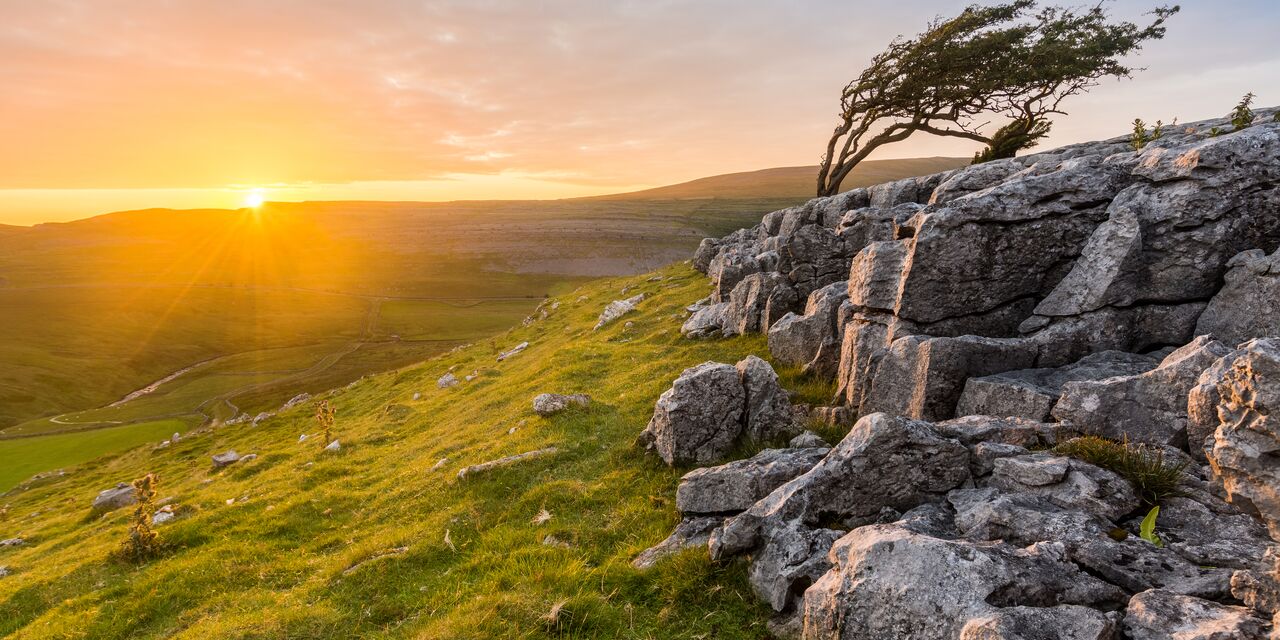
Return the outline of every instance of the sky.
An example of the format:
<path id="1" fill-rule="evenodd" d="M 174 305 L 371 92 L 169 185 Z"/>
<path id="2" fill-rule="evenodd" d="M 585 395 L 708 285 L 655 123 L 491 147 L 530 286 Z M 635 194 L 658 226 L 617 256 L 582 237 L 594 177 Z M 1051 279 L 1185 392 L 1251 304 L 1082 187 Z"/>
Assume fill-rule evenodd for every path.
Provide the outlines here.
<path id="1" fill-rule="evenodd" d="M 727 172 L 816 163 L 835 120 L 839 89 L 897 34 L 916 34 L 931 17 L 955 14 L 968 3 L 945 0 L 675 0 L 595 1 L 253 0 L 0 0 L 0 224 L 29 224 L 141 207 L 238 207 L 254 196 L 274 200 L 429 200 L 557 198 L 632 190 Z M 1259 105 L 1280 104 L 1280 4 L 1271 0 L 1189 0 L 1170 23 L 1166 40 L 1149 44 L 1132 62 L 1147 69 L 1131 80 L 1108 82 L 1066 104 L 1070 115 L 1057 120 L 1049 146 L 1122 134 L 1134 118 L 1188 121 L 1225 114 L 1245 91 L 1257 92 Z M 972 154 L 974 143 L 919 135 L 872 156 L 883 158 Z M 1138 19 L 1156 3 L 1118 0 L 1107 3 L 1116 17 Z"/>

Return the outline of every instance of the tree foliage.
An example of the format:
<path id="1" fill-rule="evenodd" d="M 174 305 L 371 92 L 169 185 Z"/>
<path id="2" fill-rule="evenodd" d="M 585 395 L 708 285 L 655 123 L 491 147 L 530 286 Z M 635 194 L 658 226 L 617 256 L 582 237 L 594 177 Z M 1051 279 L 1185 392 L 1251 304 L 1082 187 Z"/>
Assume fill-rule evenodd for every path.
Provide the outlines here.
<path id="1" fill-rule="evenodd" d="M 917 132 L 969 139 L 987 144 L 986 149 L 975 156 L 975 162 L 1009 157 L 1033 145 L 1049 132 L 1051 114 L 1062 114 L 1063 99 L 1089 90 L 1106 77 L 1129 77 L 1134 70 L 1120 60 L 1140 48 L 1145 41 L 1164 37 L 1166 20 L 1180 9 L 1176 6 L 1155 8 L 1152 22 L 1144 27 L 1130 22 L 1112 22 L 1102 4 L 1084 10 L 1058 7 L 1038 8 L 1035 0 L 1015 0 L 989 6 L 972 5 L 953 18 L 933 20 L 924 32 L 912 38 L 896 37 L 842 93 L 840 117 L 823 156 L 818 179 L 818 195 L 834 195 L 849 172 L 877 148 L 905 139 Z M 1011 120 L 990 135 L 984 134 L 983 116 L 1003 117 Z"/>

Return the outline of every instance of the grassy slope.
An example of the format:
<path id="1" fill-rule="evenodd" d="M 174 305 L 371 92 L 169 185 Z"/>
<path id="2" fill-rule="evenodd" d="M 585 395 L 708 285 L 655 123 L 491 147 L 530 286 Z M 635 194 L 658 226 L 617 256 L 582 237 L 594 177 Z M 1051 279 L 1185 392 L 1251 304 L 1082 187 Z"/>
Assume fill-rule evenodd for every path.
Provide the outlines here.
<path id="1" fill-rule="evenodd" d="M 0 550 L 0 562 L 14 573 L 0 580 L 0 634 L 21 638 L 310 638 L 763 637 L 766 612 L 749 593 L 742 565 L 713 566 L 702 551 L 689 551 L 644 574 L 628 566 L 634 554 L 664 538 L 676 522 L 673 491 L 681 471 L 669 469 L 632 446 L 659 395 L 683 368 L 708 360 L 732 362 L 749 353 L 767 355 L 760 335 L 719 341 L 686 341 L 677 333 L 683 306 L 706 294 L 706 280 L 683 264 L 661 270 L 664 280 L 650 283 L 646 276 L 602 280 L 558 298 L 563 303 L 548 319 L 499 335 L 497 345 L 532 344 L 525 352 L 498 364 L 488 344 L 477 345 L 407 368 L 375 376 L 331 394 L 339 412 L 340 454 L 322 454 L 315 440 L 299 444 L 297 435 L 315 431 L 306 406 L 253 427 L 233 426 L 197 434 L 166 450 L 140 448 L 83 465 L 64 477 L 7 494 L 8 514 L 0 523 L 0 538 L 23 536 L 29 544 Z M 161 474 L 161 492 L 192 513 L 160 530 L 172 549 L 166 557 L 138 568 L 110 559 L 125 534 L 128 510 L 88 519 L 88 506 L 96 491 L 151 471 Z M 532 414 L 530 400 L 539 392 L 588 392 L 596 400 L 590 408 L 547 419 Z M 626 285 L 649 294 L 640 311 L 598 332 L 590 330 L 600 309 Z M 460 481 L 454 475 L 464 465 L 552 445 L 561 453 Z M 210 468 L 209 455 L 231 448 L 261 457 L 217 473 Z M 480 378 L 452 389 L 437 390 L 434 380 L 455 365 L 459 374 L 478 369 Z M 530 522 L 542 508 L 554 516 L 544 525 Z M 397 546 L 406 551 L 370 561 Z M 543 544 L 549 534 L 566 546 Z M 784 384 L 802 384 L 784 373 Z"/>

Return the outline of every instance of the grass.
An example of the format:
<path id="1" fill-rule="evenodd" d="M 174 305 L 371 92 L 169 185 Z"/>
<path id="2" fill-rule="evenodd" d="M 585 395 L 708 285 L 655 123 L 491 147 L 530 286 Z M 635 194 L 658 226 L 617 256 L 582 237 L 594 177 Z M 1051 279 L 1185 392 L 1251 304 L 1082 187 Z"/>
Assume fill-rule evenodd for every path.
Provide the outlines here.
<path id="1" fill-rule="evenodd" d="M 336 408 L 342 451 L 328 454 L 297 436 L 316 432 L 312 406 L 305 405 L 255 426 L 239 425 L 195 432 L 168 449 L 137 448 L 88 462 L 52 479 L 0 498 L 10 506 L 0 537 L 23 537 L 28 544 L 0 551 L 0 560 L 13 574 L 0 580 L 0 637 L 43 638 L 765 638 L 766 609 L 750 594 L 743 563 L 712 564 L 703 550 L 690 550 L 641 573 L 628 564 L 635 554 L 663 539 L 677 522 L 673 492 L 683 470 L 669 468 L 632 446 L 660 394 L 685 367 L 709 360 L 733 363 L 749 354 L 768 355 L 761 335 L 714 341 L 687 341 L 678 334 L 682 307 L 706 295 L 707 281 L 684 264 L 660 270 L 663 280 L 649 283 L 648 275 L 603 280 L 557 298 L 562 304 L 549 318 L 495 337 L 500 348 L 529 340 L 529 349 L 499 364 L 486 342 L 360 381 L 326 395 Z M 127 534 L 129 508 L 89 519 L 89 504 L 97 491 L 153 472 L 159 476 L 161 498 L 171 498 L 186 515 L 158 529 L 167 553 L 138 567 L 110 559 Z M 648 294 L 645 302 L 622 322 L 591 332 L 599 311 L 626 285 Z M 590 393 L 592 406 L 543 419 L 532 412 L 531 401 L 539 392 Z M 457 480 L 460 467 L 552 445 L 560 453 Z M 260 456 L 251 462 L 214 471 L 208 456 L 229 449 Z M 480 373 L 478 380 L 437 390 L 435 380 L 451 367 Z"/>
<path id="2" fill-rule="evenodd" d="M 1116 473 L 1125 478 L 1133 485 L 1144 505 L 1151 506 L 1159 505 L 1163 500 L 1179 495 L 1179 487 L 1188 464 L 1184 461 L 1174 462 L 1165 460 L 1164 451 L 1159 448 L 1125 442 L 1119 442 L 1095 436 L 1081 436 L 1058 445 L 1052 451 L 1058 454 L 1073 457 Z"/>

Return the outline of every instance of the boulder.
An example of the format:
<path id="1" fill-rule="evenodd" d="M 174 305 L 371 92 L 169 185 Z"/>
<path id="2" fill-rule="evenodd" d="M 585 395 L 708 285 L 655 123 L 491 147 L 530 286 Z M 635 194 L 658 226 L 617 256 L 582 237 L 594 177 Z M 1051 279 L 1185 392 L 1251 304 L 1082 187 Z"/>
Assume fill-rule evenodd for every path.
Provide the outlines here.
<path id="1" fill-rule="evenodd" d="M 538 414 L 545 417 L 557 414 L 566 410 L 573 406 L 584 407 L 588 406 L 591 401 L 590 396 L 583 394 L 574 394 L 568 395 L 544 393 L 533 398 L 533 410 Z"/>
<path id="2" fill-rule="evenodd" d="M 783 484 L 808 471 L 830 451 L 826 448 L 804 448 L 800 449 L 767 449 L 748 459 L 731 462 L 720 466 L 697 469 L 682 477 L 676 493 L 676 507 L 683 514 L 728 514 L 742 512 Z"/>
<path id="3" fill-rule="evenodd" d="M 954 439 L 971 448 L 982 443 L 998 443 L 1032 449 L 1047 449 L 1057 445 L 1059 441 L 1070 438 L 1072 431 L 1063 425 L 1055 423 L 1038 422 L 1024 418 L 983 416 L 966 416 L 934 424 L 937 431 L 945 437 Z"/>
<path id="4" fill-rule="evenodd" d="M 744 394 L 744 435 L 753 442 L 765 442 L 782 435 L 794 436 L 797 432 L 794 414 L 786 391 L 781 388 L 776 374 L 769 363 L 753 355 L 749 355 L 735 365 L 740 378 Z"/>
<path id="5" fill-rule="evenodd" d="M 839 338 L 837 334 L 837 317 L 839 308 L 848 297 L 846 282 L 839 281 L 816 290 L 809 295 L 802 316 L 791 313 L 785 315 L 768 327 L 768 343 L 771 355 L 779 362 L 801 367 L 813 375 L 832 377 L 836 374 L 839 358 Z"/>
<path id="6" fill-rule="evenodd" d="M 99 492 L 92 502 L 92 510 L 98 513 L 112 511 L 137 503 L 136 496 L 133 488 L 129 483 L 119 482 L 115 487 Z"/>
<path id="7" fill-rule="evenodd" d="M 682 335 L 691 338 L 705 338 L 724 334 L 726 322 L 726 312 L 729 307 L 729 302 L 721 302 L 702 307 L 695 311 L 691 317 L 685 321 L 681 328 Z"/>
<path id="8" fill-rule="evenodd" d="M 724 312 L 724 325 L 729 333 L 738 334 L 760 333 L 766 331 L 786 314 L 793 312 L 799 305 L 800 298 L 785 276 L 775 272 L 749 274 L 735 286 L 728 299 L 728 306 Z"/>
<path id="9" fill-rule="evenodd" d="M 645 299 L 645 294 L 640 294 L 623 300 L 616 300 L 610 303 L 603 309 L 593 330 L 598 330 L 604 326 L 612 322 L 618 318 L 634 310 L 639 303 Z"/>
<path id="10" fill-rule="evenodd" d="M 1248 342 L 1230 356 L 1230 364 L 1217 382 L 1219 424 L 1214 434 L 1212 448 L 1206 453 L 1216 481 L 1220 482 L 1230 502 L 1245 511 L 1261 518 L 1270 530 L 1272 538 L 1280 539 L 1280 454 L 1280 339 L 1261 339 Z"/>
<path id="11" fill-rule="evenodd" d="M 651 420 L 640 438 L 640 444 L 655 451 L 668 465 L 705 464 L 717 461 L 729 452 L 742 433 L 745 394 L 738 370 L 727 364 L 708 362 L 684 370 L 657 402 Z"/>
<path id="12" fill-rule="evenodd" d="M 969 453 L 959 442 L 941 437 L 928 423 L 874 413 L 859 420 L 847 436 L 808 472 L 782 485 L 743 513 L 728 520 L 711 540 L 712 557 L 726 557 L 754 548 L 779 524 L 793 521 L 813 526 L 828 519 L 865 519 L 874 517 L 887 507 L 903 512 L 925 502 L 940 501 L 946 493 L 969 479 Z"/>
<path id="13" fill-rule="evenodd" d="M 1167 356 L 1155 369 L 1142 374 L 1091 381 L 1077 381 L 1064 384 L 1062 396 L 1053 410 L 1054 418 L 1071 423 L 1079 431 L 1114 439 L 1187 448 L 1188 395 L 1202 372 L 1230 350 L 1208 336 L 1201 336 Z"/>
<path id="14" fill-rule="evenodd" d="M 795 522 L 789 522 L 773 530 L 764 545 L 753 556 L 748 572 L 748 578 L 754 593 L 778 612 L 795 609 L 801 593 L 825 574 L 832 567 L 827 555 L 833 543 L 842 536 L 845 532 L 823 528 L 810 528 Z"/>
<path id="15" fill-rule="evenodd" d="M 1159 589 L 1152 589 L 1136 594 L 1130 601 L 1124 617 L 1124 630 L 1132 640 L 1266 640 L 1269 624 L 1243 607 L 1227 605 Z"/>
<path id="16" fill-rule="evenodd" d="M 1074 363 L 1062 367 L 1016 370 L 980 377 L 970 378 L 966 382 L 956 410 L 957 415 L 1015 416 L 1040 421 L 1048 420 L 1062 392 L 1063 385 L 1069 382 L 1101 380 L 1118 376 L 1131 376 L 1146 372 L 1158 365 L 1160 360 L 1147 356 L 1116 351 L 1104 351 L 1089 355 Z"/>
<path id="17" fill-rule="evenodd" d="M 1209 334 L 1231 346 L 1239 345 L 1251 339 L 1272 336 L 1280 336 L 1280 249 L 1268 256 L 1261 249 L 1253 249 L 1236 255 L 1228 261 L 1224 285 L 1212 298 L 1197 322 L 1196 333 Z"/>
<path id="18" fill-rule="evenodd" d="M 1066 559 L 1061 545 L 1037 544 L 1022 550 L 1005 544 L 945 540 L 910 531 L 898 525 L 870 525 L 853 530 L 836 542 L 829 553 L 833 568 L 804 592 L 805 639 L 878 640 L 909 637 L 913 640 L 955 640 L 971 623 L 975 628 L 990 624 L 987 619 L 1012 607 L 1102 606 L 1125 601 L 1124 592 L 1087 574 Z"/>
<path id="19" fill-rule="evenodd" d="M 1060 605 L 1049 607 L 1028 607 L 1022 606 L 1002 608 L 988 615 L 970 619 L 961 630 L 958 640 L 1115 640 L 1118 626 L 1112 617 L 1092 608 L 1074 605 Z"/>

